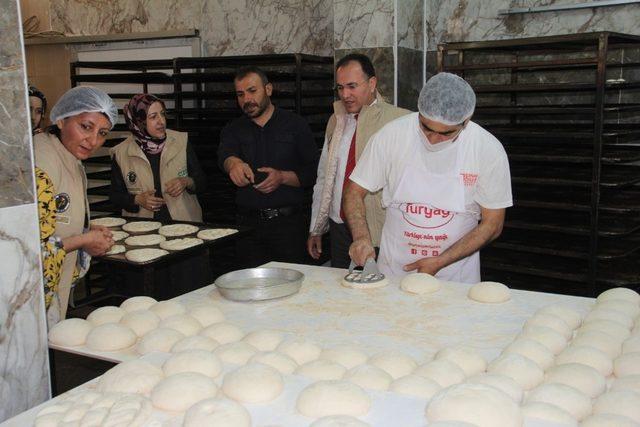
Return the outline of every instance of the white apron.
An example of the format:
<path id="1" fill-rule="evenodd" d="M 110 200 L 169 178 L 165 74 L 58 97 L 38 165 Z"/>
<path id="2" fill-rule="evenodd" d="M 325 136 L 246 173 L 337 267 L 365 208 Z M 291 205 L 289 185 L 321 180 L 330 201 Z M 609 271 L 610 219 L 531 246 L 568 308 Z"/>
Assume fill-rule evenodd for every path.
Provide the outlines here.
<path id="1" fill-rule="evenodd" d="M 402 267 L 420 259 L 439 255 L 478 225 L 478 217 L 465 211 L 465 189 L 461 172 L 463 156 L 462 145 L 459 141 L 444 150 L 456 150 L 456 165 L 449 173 L 439 174 L 430 172 L 420 159 L 419 155 L 413 156 L 410 164 L 406 165 L 390 203 L 386 210 L 386 217 L 382 234 L 378 264 L 380 271 L 386 275 L 402 276 L 407 274 Z M 480 272 L 479 251 L 470 256 L 460 260 L 440 270 L 436 275 L 439 279 L 467 283 L 476 283 L 480 281 Z"/>

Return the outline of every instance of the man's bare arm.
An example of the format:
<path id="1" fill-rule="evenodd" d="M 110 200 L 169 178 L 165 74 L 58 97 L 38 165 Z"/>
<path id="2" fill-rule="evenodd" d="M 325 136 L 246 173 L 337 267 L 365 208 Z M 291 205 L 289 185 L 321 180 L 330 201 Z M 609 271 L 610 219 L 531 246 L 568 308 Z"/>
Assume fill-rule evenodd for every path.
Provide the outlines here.
<path id="1" fill-rule="evenodd" d="M 372 243 L 366 220 L 366 215 L 364 199 L 369 191 L 352 181 L 349 181 L 343 194 L 343 207 L 348 226 L 352 234 L 353 242 L 349 249 L 349 254 L 352 260 L 362 267 L 368 258 L 375 258 L 375 252 Z"/>
<path id="2" fill-rule="evenodd" d="M 479 250 L 495 239 L 501 234 L 504 222 L 505 213 L 505 209 L 493 209 L 481 208 L 481 212 L 482 218 L 478 226 L 468 233 L 437 257 L 425 258 L 419 260 L 404 267 L 405 271 L 412 271 L 417 269 L 420 272 L 428 273 L 433 275 L 443 268 L 471 255 Z"/>

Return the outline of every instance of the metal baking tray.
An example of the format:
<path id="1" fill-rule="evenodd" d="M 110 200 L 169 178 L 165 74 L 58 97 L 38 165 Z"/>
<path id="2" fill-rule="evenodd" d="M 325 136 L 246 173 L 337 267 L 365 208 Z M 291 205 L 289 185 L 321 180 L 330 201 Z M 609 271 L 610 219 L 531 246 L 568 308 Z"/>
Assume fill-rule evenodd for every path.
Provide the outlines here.
<path id="1" fill-rule="evenodd" d="M 103 262 L 118 264 L 123 264 L 135 267 L 144 267 L 162 263 L 171 262 L 176 259 L 201 251 L 207 248 L 214 248 L 244 236 L 253 230 L 248 227 L 232 224 L 202 223 L 172 220 L 167 222 L 158 221 L 165 225 L 180 223 L 181 224 L 189 224 L 197 226 L 200 230 L 212 228 L 229 228 L 238 229 L 237 233 L 232 234 L 213 240 L 204 240 L 203 244 L 197 245 L 183 250 L 173 251 L 168 251 L 168 254 L 146 262 L 133 262 L 126 259 L 124 253 L 112 255 L 105 255 L 96 258 Z M 114 243 L 124 245 L 127 251 L 132 249 L 147 248 L 152 248 L 159 249 L 160 245 L 140 246 L 130 246 L 125 244 L 124 240 Z M 138 221 L 157 221 L 155 219 L 124 217 L 128 223 Z M 140 233 L 128 233 L 132 236 L 136 235 L 157 234 L 158 230 Z M 109 229 L 115 231 L 121 231 L 122 227 L 114 227 Z M 197 232 L 189 235 L 179 237 L 195 237 Z M 117 215 L 107 215 L 113 217 L 120 217 Z M 169 239 L 179 238 L 177 237 L 171 237 Z"/>
<path id="2" fill-rule="evenodd" d="M 250 268 L 227 273 L 217 278 L 214 283 L 223 297 L 235 301 L 259 301 L 285 297 L 297 293 L 301 286 L 304 279 L 304 274 L 297 270 L 282 268 Z"/>

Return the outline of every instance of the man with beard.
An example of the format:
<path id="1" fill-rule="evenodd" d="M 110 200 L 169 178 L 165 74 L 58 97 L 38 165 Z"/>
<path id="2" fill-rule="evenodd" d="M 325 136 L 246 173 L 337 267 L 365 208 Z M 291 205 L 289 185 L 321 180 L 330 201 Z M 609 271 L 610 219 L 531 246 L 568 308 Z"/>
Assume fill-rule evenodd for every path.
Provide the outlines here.
<path id="1" fill-rule="evenodd" d="M 251 227 L 254 231 L 246 238 L 240 240 L 237 247 L 239 259 L 244 260 L 245 267 L 253 267 L 272 261 L 302 263 L 305 257 L 306 231 L 308 224 L 308 201 L 304 191 L 315 183 L 318 154 L 318 150 L 309 127 L 305 120 L 298 115 L 273 105 L 270 100 L 273 88 L 264 72 L 256 67 L 244 67 L 237 72 L 234 81 L 237 102 L 245 114 L 227 124 L 221 133 L 218 154 L 219 166 L 226 172 L 237 187 L 236 202 L 238 207 L 237 224 Z"/>

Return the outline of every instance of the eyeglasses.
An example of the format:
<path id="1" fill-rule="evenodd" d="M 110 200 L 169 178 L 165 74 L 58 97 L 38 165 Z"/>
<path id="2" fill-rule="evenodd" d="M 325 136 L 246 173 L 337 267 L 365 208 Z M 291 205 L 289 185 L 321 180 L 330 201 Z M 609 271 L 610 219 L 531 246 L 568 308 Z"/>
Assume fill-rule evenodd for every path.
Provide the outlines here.
<path id="1" fill-rule="evenodd" d="M 435 134 L 443 136 L 451 136 L 455 135 L 464 129 L 465 122 L 460 123 L 454 126 L 459 126 L 459 128 L 441 132 L 432 129 L 419 120 L 420 125 L 423 129 L 425 131 L 429 133 Z"/>
<path id="2" fill-rule="evenodd" d="M 365 81 L 357 82 L 351 82 L 344 85 L 336 85 L 334 89 L 336 92 L 340 92 L 344 91 L 345 88 L 350 90 L 354 90 L 356 89 L 361 85 L 368 82 L 370 80 L 363 80 Z"/>

